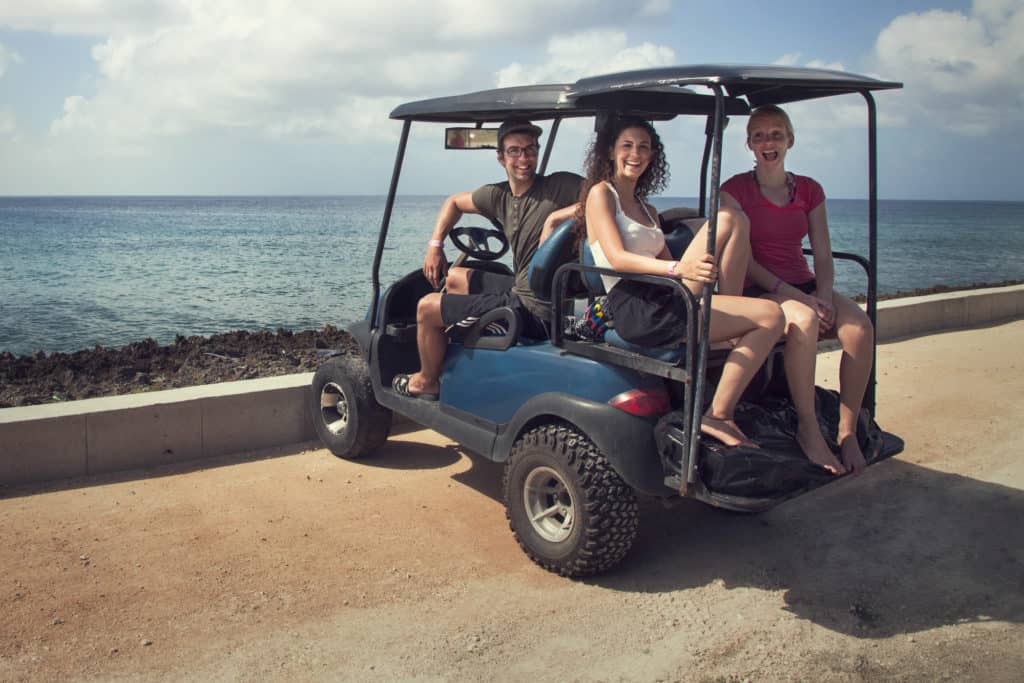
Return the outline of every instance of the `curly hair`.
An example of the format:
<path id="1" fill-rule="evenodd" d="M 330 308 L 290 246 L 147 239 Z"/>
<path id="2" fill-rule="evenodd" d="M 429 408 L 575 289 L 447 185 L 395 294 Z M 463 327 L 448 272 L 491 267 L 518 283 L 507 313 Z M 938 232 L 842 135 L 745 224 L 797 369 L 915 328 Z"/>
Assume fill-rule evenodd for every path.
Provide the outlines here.
<path id="1" fill-rule="evenodd" d="M 623 131 L 630 128 L 640 128 L 647 132 L 651 139 L 652 155 L 650 163 L 637 182 L 635 194 L 636 198 L 642 201 L 653 194 L 658 194 L 666 188 L 670 176 L 668 164 L 660 137 L 651 123 L 643 119 L 635 117 L 615 117 L 598 130 L 588 150 L 584 163 L 585 178 L 582 184 L 575 216 L 575 228 L 578 240 L 583 240 L 586 236 L 585 205 L 590 190 L 600 182 L 609 181 L 614 177 L 615 170 L 612 150 L 618 138 Z"/>

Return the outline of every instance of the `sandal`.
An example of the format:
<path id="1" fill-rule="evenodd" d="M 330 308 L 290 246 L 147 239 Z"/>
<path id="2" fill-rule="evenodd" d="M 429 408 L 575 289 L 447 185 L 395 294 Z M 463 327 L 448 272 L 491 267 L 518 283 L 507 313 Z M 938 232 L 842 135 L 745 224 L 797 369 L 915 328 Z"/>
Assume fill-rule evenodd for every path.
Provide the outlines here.
<path id="1" fill-rule="evenodd" d="M 413 398 L 429 401 L 437 401 L 440 396 L 436 393 L 431 393 L 427 392 L 419 393 L 413 393 L 409 390 L 410 374 L 398 374 L 393 378 L 392 387 L 395 392 L 403 396 Z"/>

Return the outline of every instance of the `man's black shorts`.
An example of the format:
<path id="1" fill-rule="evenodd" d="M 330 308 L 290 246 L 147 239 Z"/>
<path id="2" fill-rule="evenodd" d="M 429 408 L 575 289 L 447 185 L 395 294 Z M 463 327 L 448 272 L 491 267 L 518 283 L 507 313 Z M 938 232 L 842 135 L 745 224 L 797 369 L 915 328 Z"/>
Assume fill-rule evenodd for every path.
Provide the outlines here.
<path id="1" fill-rule="evenodd" d="M 495 309 L 506 306 L 516 311 L 523 325 L 523 334 L 528 337 L 544 339 L 549 337 L 546 324 L 524 307 L 511 290 L 515 282 L 514 276 L 476 270 L 470 273 L 469 282 L 470 295 L 443 294 L 441 298 L 441 318 L 446 327 L 470 327 L 483 315 Z"/>

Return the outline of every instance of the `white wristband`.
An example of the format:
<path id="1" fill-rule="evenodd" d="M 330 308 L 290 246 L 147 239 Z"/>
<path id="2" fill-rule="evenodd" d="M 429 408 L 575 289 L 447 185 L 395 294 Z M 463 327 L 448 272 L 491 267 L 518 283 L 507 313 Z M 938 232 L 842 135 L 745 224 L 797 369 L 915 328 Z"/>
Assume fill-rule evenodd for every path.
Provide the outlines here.
<path id="1" fill-rule="evenodd" d="M 428 245 L 432 247 L 436 247 L 440 248 L 443 247 L 443 240 L 432 239 L 428 241 Z"/>
<path id="2" fill-rule="evenodd" d="M 667 269 L 667 273 L 669 277 L 676 277 L 675 269 L 679 261 L 671 261 L 668 265 Z"/>

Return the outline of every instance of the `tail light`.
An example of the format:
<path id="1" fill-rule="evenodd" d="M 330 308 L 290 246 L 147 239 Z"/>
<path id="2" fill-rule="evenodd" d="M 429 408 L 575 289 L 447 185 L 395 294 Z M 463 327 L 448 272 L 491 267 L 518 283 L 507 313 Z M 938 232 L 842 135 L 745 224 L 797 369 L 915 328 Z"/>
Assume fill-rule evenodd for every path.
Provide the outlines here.
<path id="1" fill-rule="evenodd" d="M 632 415 L 643 417 L 660 416 L 668 413 L 671 409 L 670 397 L 664 387 L 654 389 L 633 389 L 622 393 L 610 399 L 609 404 Z"/>

